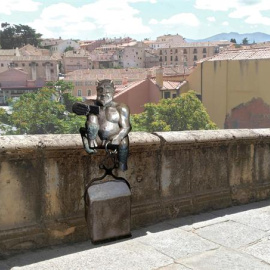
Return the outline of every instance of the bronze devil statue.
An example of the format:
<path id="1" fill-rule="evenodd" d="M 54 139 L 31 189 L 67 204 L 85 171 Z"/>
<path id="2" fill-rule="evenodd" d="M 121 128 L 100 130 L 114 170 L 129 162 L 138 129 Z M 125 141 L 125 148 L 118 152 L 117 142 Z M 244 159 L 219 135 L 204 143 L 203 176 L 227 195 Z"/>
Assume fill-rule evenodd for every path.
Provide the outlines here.
<path id="1" fill-rule="evenodd" d="M 85 124 L 85 128 L 81 128 L 80 131 L 82 137 L 84 148 L 89 154 L 95 153 L 97 148 L 116 150 L 120 169 L 123 171 L 127 170 L 127 161 L 129 149 L 129 141 L 128 134 L 131 129 L 129 107 L 124 104 L 115 102 L 113 99 L 115 91 L 113 81 L 106 79 L 97 82 L 97 95 L 96 100 L 90 100 L 83 102 L 76 102 L 71 109 L 78 115 L 85 115 L 87 119 Z"/>

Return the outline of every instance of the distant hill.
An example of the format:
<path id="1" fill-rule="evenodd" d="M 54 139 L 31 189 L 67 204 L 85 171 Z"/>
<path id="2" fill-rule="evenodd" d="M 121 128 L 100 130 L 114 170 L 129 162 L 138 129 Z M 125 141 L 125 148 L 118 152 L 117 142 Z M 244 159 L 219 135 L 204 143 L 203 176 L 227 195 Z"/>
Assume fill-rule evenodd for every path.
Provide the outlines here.
<path id="1" fill-rule="evenodd" d="M 240 44 L 244 38 L 247 38 L 250 44 L 251 43 L 255 42 L 256 43 L 261 42 L 270 41 L 270 35 L 264 33 L 258 32 L 252 33 L 240 34 L 236 32 L 231 32 L 229 33 L 223 33 L 219 34 L 203 39 L 194 40 L 190 39 L 184 39 L 188 42 L 202 42 L 209 41 L 226 40 L 230 41 L 232 38 L 236 40 L 236 42 Z"/>

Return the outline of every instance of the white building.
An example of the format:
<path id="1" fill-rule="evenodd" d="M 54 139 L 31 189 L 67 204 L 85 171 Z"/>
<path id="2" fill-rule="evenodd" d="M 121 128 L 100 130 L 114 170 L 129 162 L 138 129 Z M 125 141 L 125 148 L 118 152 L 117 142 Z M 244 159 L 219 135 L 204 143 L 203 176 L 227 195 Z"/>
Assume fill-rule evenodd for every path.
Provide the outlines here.
<path id="1" fill-rule="evenodd" d="M 149 47 L 148 46 L 142 42 L 130 42 L 132 43 L 128 43 L 128 45 L 124 46 L 123 47 L 122 57 L 121 58 L 123 67 L 126 68 L 130 67 L 135 68 L 144 68 L 145 66 L 145 49 Z"/>
<path id="2" fill-rule="evenodd" d="M 57 40 L 55 43 L 55 44 L 49 46 L 50 49 L 52 53 L 58 53 L 63 54 L 66 48 L 71 47 L 73 47 L 75 51 L 80 49 L 80 44 L 75 41 L 70 39 L 68 40 Z"/>

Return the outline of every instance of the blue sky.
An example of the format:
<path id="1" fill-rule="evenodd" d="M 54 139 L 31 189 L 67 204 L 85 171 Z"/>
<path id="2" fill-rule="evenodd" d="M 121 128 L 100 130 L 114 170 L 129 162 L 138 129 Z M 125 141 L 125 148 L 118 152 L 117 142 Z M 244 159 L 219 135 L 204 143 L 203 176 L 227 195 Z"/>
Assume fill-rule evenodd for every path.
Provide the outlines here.
<path id="1" fill-rule="evenodd" d="M 44 38 L 56 38 L 61 37 L 65 39 L 69 38 L 85 40 L 91 40 L 106 37 L 122 37 L 129 36 L 138 40 L 143 40 L 145 37 L 153 40 L 158 36 L 165 34 L 179 34 L 186 38 L 195 39 L 205 38 L 223 32 L 236 32 L 243 33 L 262 32 L 270 34 L 270 0 L 227 0 L 223 1 L 217 0 L 68 0 L 64 1 L 54 0 L 7 0 L 0 3 L 0 22 L 7 22 L 11 24 L 25 24 L 30 26 L 43 35 Z"/>

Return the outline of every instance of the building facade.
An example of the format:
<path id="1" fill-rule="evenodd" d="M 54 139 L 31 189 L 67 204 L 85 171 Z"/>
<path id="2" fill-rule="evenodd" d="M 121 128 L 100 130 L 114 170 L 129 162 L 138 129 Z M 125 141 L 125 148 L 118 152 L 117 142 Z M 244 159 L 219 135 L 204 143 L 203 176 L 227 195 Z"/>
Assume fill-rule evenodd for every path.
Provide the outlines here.
<path id="1" fill-rule="evenodd" d="M 269 90 L 270 78 L 268 74 L 270 67 L 270 48 L 254 49 L 243 50 L 228 50 L 208 60 L 199 63 L 195 70 L 187 79 L 189 83 L 189 88 L 201 94 L 203 103 L 212 120 L 217 124 L 219 128 L 270 128 L 270 116 L 269 112 L 270 100 Z"/>

